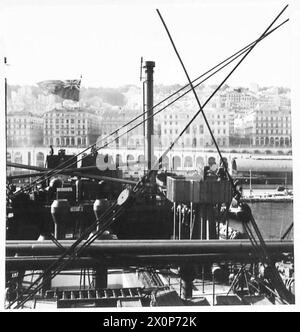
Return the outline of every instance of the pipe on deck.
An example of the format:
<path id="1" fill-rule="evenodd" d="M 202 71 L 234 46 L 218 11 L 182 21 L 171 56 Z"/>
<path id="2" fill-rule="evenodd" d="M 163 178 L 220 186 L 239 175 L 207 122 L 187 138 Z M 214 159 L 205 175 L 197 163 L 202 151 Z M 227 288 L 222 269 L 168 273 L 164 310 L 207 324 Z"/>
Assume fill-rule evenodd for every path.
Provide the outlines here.
<path id="1" fill-rule="evenodd" d="M 136 255 L 173 255 L 204 254 L 250 254 L 254 251 L 250 240 L 97 240 L 84 250 L 84 254 L 93 255 Z M 48 255 L 58 255 L 62 253 L 61 249 L 56 246 L 52 241 L 6 241 L 6 256 L 23 255 L 39 256 Z M 269 253 L 293 253 L 294 248 L 293 241 L 266 241 L 266 245 Z M 59 241 L 65 249 L 69 249 L 75 241 L 68 240 Z"/>
<path id="2" fill-rule="evenodd" d="M 190 264 L 217 263 L 226 262 L 237 262 L 241 263 L 245 262 L 250 263 L 259 261 L 259 256 L 252 254 L 230 253 L 232 254 L 194 254 L 172 255 L 122 255 L 122 254 L 113 256 L 109 255 L 98 255 L 94 257 L 77 257 L 76 259 L 71 261 L 65 266 L 64 270 L 68 270 L 84 268 L 91 268 L 98 269 L 104 266 L 110 268 L 122 268 L 130 266 L 136 266 L 134 267 L 149 265 L 161 266 L 163 267 L 172 265 L 185 264 L 187 262 Z M 34 270 L 43 270 L 47 268 L 58 260 L 59 256 L 20 256 L 16 257 L 6 257 L 6 271 L 16 271 L 21 269 Z M 278 261 L 283 259 L 284 255 L 280 253 L 272 253 L 270 256 L 273 261 Z"/>
<path id="3" fill-rule="evenodd" d="M 8 167 L 24 169 L 31 170 L 39 171 L 40 172 L 36 174 L 42 174 L 48 172 L 54 171 L 56 174 L 64 172 L 84 171 L 89 170 L 99 170 L 99 169 L 95 164 L 95 166 L 71 167 L 66 166 L 66 168 L 59 169 L 55 168 L 48 168 L 39 166 L 27 165 L 16 163 L 7 162 L 6 165 Z M 122 163 L 118 163 L 118 167 L 129 166 L 127 165 L 145 164 L 145 162 L 137 160 L 133 160 L 135 161 L 129 161 Z M 8 176 L 9 178 L 13 178 L 15 176 Z M 112 165 L 116 165 L 113 162 Z"/>

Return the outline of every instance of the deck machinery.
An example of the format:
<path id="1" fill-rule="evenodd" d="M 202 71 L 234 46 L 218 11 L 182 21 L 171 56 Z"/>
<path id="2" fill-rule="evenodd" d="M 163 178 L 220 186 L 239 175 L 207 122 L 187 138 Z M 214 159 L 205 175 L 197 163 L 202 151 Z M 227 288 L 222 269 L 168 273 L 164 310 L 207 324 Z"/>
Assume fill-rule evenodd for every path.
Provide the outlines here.
<path id="1" fill-rule="evenodd" d="M 97 167 L 100 154 L 95 150 L 79 164 L 75 157 L 66 155 L 63 150 L 57 155 L 50 155 L 47 159 L 47 168 L 40 169 L 37 176 L 43 176 L 28 190 L 16 189 L 12 182 L 19 176 L 9 176 L 7 208 L 6 277 L 6 308 L 43 308 L 48 305 L 53 308 L 82 307 L 197 305 L 252 304 L 256 302 L 279 303 L 293 303 L 293 243 L 289 241 L 263 241 L 248 206 L 239 202 L 238 194 L 221 166 L 211 165 L 204 167 L 203 176 L 178 176 L 154 167 L 151 139 L 153 132 L 153 121 L 147 121 L 147 174 L 141 179 L 122 179 L 121 164 L 113 171 Z M 156 63 L 149 61 L 145 63 L 148 120 L 153 118 L 153 69 Z M 31 168 L 26 166 L 11 165 L 9 166 Z"/>
<path id="2" fill-rule="evenodd" d="M 276 290 L 266 275 L 268 268 L 260 253 L 248 239 L 247 232 L 250 216 L 246 206 L 235 206 L 230 180 L 223 179 L 212 173 L 203 179 L 198 176 L 176 176 L 161 172 L 156 175 L 157 182 L 146 182 L 142 193 L 135 197 L 131 203 L 126 205 L 120 216 L 116 207 L 112 212 L 113 223 L 92 243 L 74 259 L 70 259 L 57 276 L 45 282 L 43 278 L 34 287 L 44 284 L 34 298 L 27 301 L 21 307 L 42 308 L 46 305 L 57 308 L 78 307 L 176 305 L 199 305 L 271 303 L 281 303 Z M 48 271 L 60 258 L 96 219 L 100 221 L 95 230 L 99 230 L 106 223 L 103 213 L 117 201 L 122 205 L 124 192 L 132 190 L 134 183 L 117 183 L 121 194 L 117 197 L 117 190 L 107 180 L 105 189 L 102 181 L 88 179 L 83 176 L 70 181 L 57 178 L 45 188 L 34 191 L 30 194 L 17 195 L 8 209 L 6 274 L 8 303 L 15 301 L 22 293 L 22 299 L 29 293 L 28 284 Z M 294 286 L 294 277 L 291 263 L 293 259 L 293 242 L 269 241 L 266 245 L 269 257 L 291 292 Z M 72 251 L 62 259 L 65 263 L 72 255 Z M 92 232 L 84 237 L 84 243 L 91 236 Z M 67 278 L 72 278 L 71 286 L 66 282 Z"/>

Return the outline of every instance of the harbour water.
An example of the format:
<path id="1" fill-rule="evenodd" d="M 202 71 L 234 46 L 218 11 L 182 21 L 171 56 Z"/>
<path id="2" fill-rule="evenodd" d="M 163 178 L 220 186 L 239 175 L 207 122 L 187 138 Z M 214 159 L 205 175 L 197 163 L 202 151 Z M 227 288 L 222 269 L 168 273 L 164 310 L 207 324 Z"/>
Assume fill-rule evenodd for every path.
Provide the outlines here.
<path id="1" fill-rule="evenodd" d="M 253 203 L 249 203 L 250 208 L 251 206 L 252 213 L 261 232 L 265 240 L 266 239 L 275 240 L 280 238 L 293 221 L 293 202 L 257 202 Z M 293 228 L 288 237 L 288 239 L 293 239 Z"/>
<path id="2" fill-rule="evenodd" d="M 265 240 L 279 240 L 286 230 L 293 221 L 293 202 L 255 202 L 253 203 L 248 203 L 251 208 L 253 215 L 260 230 Z M 79 275 L 79 270 L 74 275 L 74 271 L 68 271 L 63 275 L 56 276 L 51 283 L 52 288 L 61 289 L 76 288 L 80 282 L 83 286 L 83 289 L 88 288 L 92 281 L 91 271 L 87 270 L 83 275 Z M 110 270 L 108 277 L 108 288 L 137 287 L 142 287 L 141 283 L 136 272 L 119 270 Z M 287 238 L 289 239 L 293 239 L 293 229 Z M 174 284 L 172 286 L 179 290 L 179 282 L 178 285 Z M 24 278 L 27 282 L 33 277 Z"/>

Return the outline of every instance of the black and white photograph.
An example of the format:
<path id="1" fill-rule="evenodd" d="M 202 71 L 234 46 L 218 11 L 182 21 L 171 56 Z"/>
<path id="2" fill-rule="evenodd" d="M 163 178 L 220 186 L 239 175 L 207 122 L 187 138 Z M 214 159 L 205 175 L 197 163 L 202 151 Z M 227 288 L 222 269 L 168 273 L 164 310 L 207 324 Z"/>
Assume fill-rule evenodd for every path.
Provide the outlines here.
<path id="1" fill-rule="evenodd" d="M 1 295 L 4 311 L 149 311 L 245 310 L 286 310 L 296 305 L 296 279 L 294 251 L 297 239 L 294 223 L 297 168 L 295 161 L 297 143 L 293 78 L 295 74 L 293 65 L 295 21 L 300 12 L 295 3 L 278 0 L 214 0 L 162 1 L 112 0 L 42 0 L 13 0 L 0 3 L 1 103 L 2 107 L 1 142 L 3 193 L 1 230 L 3 253 Z M 121 324 L 111 318 L 107 325 Z"/>

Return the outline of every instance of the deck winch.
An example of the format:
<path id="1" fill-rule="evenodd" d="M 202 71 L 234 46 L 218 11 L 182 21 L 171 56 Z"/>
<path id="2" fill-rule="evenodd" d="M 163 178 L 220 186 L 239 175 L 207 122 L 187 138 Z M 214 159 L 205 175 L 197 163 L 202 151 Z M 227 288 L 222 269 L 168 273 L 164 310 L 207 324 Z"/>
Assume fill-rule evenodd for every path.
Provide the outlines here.
<path id="1" fill-rule="evenodd" d="M 231 204 L 233 193 L 231 183 L 227 180 L 204 180 L 198 176 L 189 177 L 175 176 L 167 178 L 167 197 L 173 204 L 173 239 L 189 238 L 198 239 L 217 239 L 217 226 L 215 221 L 218 213 L 218 207 L 222 205 L 228 206 Z M 188 226 L 188 235 L 186 232 L 186 226 Z"/>

